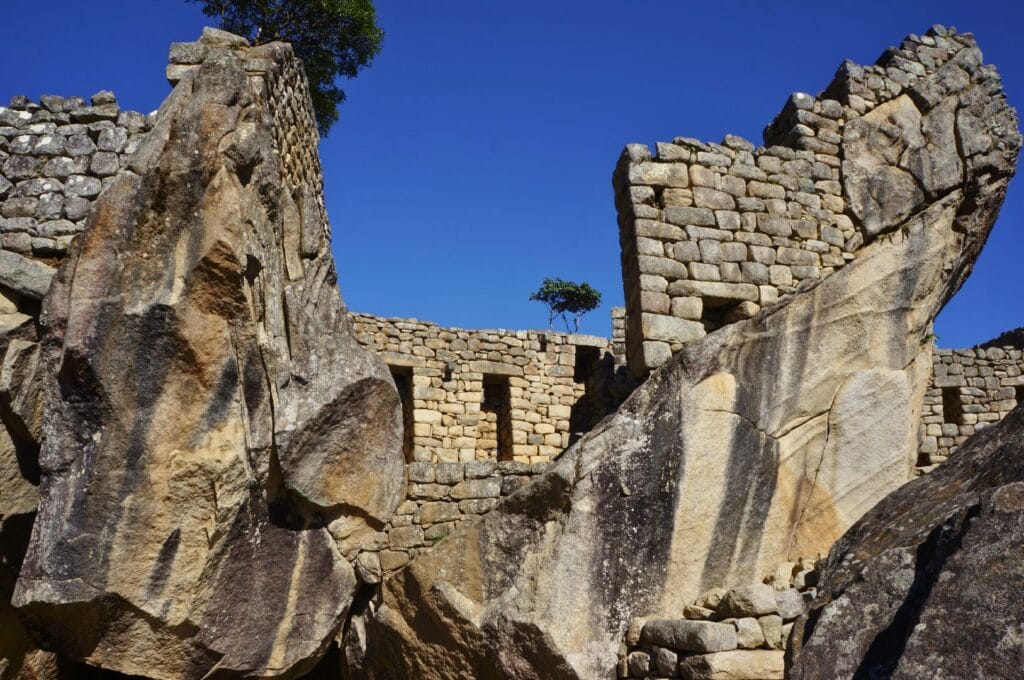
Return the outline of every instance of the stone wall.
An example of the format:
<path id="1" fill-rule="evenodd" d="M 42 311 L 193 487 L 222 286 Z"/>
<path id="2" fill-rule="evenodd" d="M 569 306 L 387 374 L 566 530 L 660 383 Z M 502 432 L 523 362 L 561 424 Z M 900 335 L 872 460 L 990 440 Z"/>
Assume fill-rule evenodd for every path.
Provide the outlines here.
<path id="1" fill-rule="evenodd" d="M 679 619 L 633 619 L 617 664 L 618 678 L 708 678 L 780 680 L 784 677 L 784 652 L 794 621 L 805 612 L 815 596 L 818 577 L 814 561 L 799 560 L 781 565 L 774 574 L 759 583 L 727 590 L 719 588 L 708 591 L 684 608 Z"/>
<path id="2" fill-rule="evenodd" d="M 774 121 L 764 130 L 765 147 L 728 135 L 721 144 L 706 144 L 686 137 L 657 145 L 654 155 L 643 145 L 627 145 L 614 175 L 627 315 L 629 367 L 634 376 L 643 376 L 688 343 L 725 324 L 742 319 L 844 266 L 862 245 L 901 222 L 924 195 L 934 197 L 959 184 L 964 172 L 953 135 L 954 110 L 936 106 L 945 96 L 944 88 L 956 88 L 978 70 L 981 57 L 972 37 L 937 28 L 922 36 L 909 36 L 898 48 L 889 48 L 872 67 L 845 62 L 830 85 L 817 97 L 795 92 Z M 900 142 L 876 149 L 879 131 L 893 130 Z M 965 149 L 971 163 L 984 163 L 984 150 Z M 947 79 L 926 78 L 944 67 Z M 878 165 L 879 153 L 898 167 Z M 960 125 L 976 125 L 979 121 L 959 120 Z M 911 170 L 925 178 L 918 183 Z"/>
<path id="3" fill-rule="evenodd" d="M 433 547 L 462 524 L 491 509 L 499 499 L 516 491 L 528 482 L 532 476 L 548 470 L 548 463 L 528 464 L 512 461 L 479 460 L 465 463 L 412 462 L 406 465 L 406 499 L 398 508 L 385 529 L 364 545 L 356 561 L 364 579 L 373 582 L 374 574 L 388 573 L 402 567 L 413 557 Z"/>
<path id="4" fill-rule="evenodd" d="M 92 96 L 89 105 L 83 98 L 46 95 L 37 103 L 24 96 L 13 96 L 8 107 L 0 107 L 0 248 L 37 259 L 56 260 L 65 254 L 74 235 L 81 232 L 92 204 L 103 188 L 109 185 L 139 144 L 141 137 L 152 125 L 149 117 L 140 113 L 121 110 L 113 93 L 104 90 Z"/>
<path id="5" fill-rule="evenodd" d="M 545 331 L 476 330 L 445 328 L 415 319 L 383 318 L 365 314 L 352 314 L 357 340 L 383 357 L 391 369 L 405 406 L 406 461 L 429 462 L 512 461 L 528 464 L 548 462 L 616 407 L 624 396 L 621 378 L 616 375 L 612 344 L 607 338 Z"/>
<path id="6" fill-rule="evenodd" d="M 971 435 L 1002 420 L 1017 404 L 1024 400 L 1024 354 L 1018 346 L 980 346 L 975 348 L 954 350 L 936 348 L 933 355 L 933 379 L 925 396 L 919 439 L 920 444 L 918 466 L 919 472 L 926 472 L 943 462 Z"/>

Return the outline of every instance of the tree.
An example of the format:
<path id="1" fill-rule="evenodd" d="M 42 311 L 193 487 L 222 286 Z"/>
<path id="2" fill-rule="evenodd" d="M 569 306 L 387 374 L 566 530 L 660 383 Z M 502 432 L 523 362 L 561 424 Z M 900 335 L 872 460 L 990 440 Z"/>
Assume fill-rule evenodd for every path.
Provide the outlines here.
<path id="1" fill-rule="evenodd" d="M 529 300 L 542 302 L 547 306 L 549 314 L 549 328 L 553 328 L 553 321 L 560 316 L 569 332 L 569 319 L 567 315 L 571 314 L 573 318 L 573 325 L 572 332 L 577 332 L 579 328 L 579 322 L 582 315 L 597 308 L 601 301 L 601 293 L 585 282 L 577 283 L 556 278 L 545 278 L 541 287 L 529 296 Z"/>
<path id="2" fill-rule="evenodd" d="M 372 0 L 187 0 L 202 6 L 203 14 L 219 19 L 221 29 L 246 37 L 254 44 L 282 41 L 291 43 L 296 55 L 302 59 L 309 84 L 317 125 L 321 135 L 325 136 L 339 117 L 338 110 L 346 95 L 335 83 L 339 77 L 351 78 L 370 63 L 381 47 L 383 33 L 376 23 L 375 9 Z"/>

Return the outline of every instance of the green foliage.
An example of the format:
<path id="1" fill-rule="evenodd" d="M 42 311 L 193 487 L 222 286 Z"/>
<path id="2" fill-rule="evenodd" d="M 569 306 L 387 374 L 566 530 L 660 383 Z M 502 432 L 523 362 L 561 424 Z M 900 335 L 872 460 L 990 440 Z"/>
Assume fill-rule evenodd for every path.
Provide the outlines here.
<path id="1" fill-rule="evenodd" d="M 319 131 L 323 137 L 338 119 L 338 108 L 345 98 L 345 92 L 335 84 L 339 77 L 352 78 L 363 68 L 369 65 L 380 49 L 384 34 L 376 23 L 375 9 L 372 0 L 187 0 L 201 5 L 205 15 L 219 19 L 221 29 L 246 37 L 255 45 L 281 41 L 290 42 L 297 56 L 303 60 Z"/>
<path id="2" fill-rule="evenodd" d="M 601 293 L 585 282 L 577 283 L 556 278 L 545 278 L 541 287 L 529 296 L 529 300 L 542 302 L 547 306 L 549 314 L 549 328 L 553 327 L 554 318 L 561 317 L 568 331 L 570 331 L 568 314 L 573 316 L 573 332 L 578 331 L 580 318 L 584 314 L 597 308 L 601 301 Z"/>

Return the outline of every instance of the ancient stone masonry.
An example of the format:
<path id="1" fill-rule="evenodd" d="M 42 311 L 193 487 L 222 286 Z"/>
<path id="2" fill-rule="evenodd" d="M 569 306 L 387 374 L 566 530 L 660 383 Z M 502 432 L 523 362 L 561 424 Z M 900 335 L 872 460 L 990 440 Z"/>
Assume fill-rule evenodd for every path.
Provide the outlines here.
<path id="1" fill-rule="evenodd" d="M 0 248 L 6 251 L 53 261 L 64 256 L 74 235 L 82 231 L 91 206 L 101 191 L 112 183 L 117 172 L 126 166 L 130 155 L 139 147 L 141 136 L 153 125 L 149 116 L 120 109 L 113 93 L 104 90 L 92 96 L 89 104 L 81 97 L 43 96 L 38 104 L 23 96 L 13 97 L 8 107 L 0 107 Z"/>
<path id="2" fill-rule="evenodd" d="M 887 50 L 872 67 L 845 62 L 830 85 L 817 98 L 800 92 L 792 95 L 777 118 L 765 130 L 765 146 L 757 148 L 746 140 L 729 135 L 718 145 L 685 138 L 658 144 L 654 155 L 643 145 L 629 145 L 624 152 L 614 175 L 627 314 L 629 366 L 634 375 L 645 375 L 682 347 L 724 324 L 746 317 L 847 264 L 865 244 L 901 223 L 922 199 L 933 199 L 960 185 L 966 172 L 981 171 L 1000 145 L 972 147 L 975 129 L 1013 130 L 1009 109 L 986 111 L 983 101 L 1001 88 L 992 68 L 983 66 L 972 35 L 936 30 L 922 36 L 909 36 L 899 47 Z"/>
<path id="3" fill-rule="evenodd" d="M 385 318 L 353 312 L 355 339 L 386 361 L 403 404 L 406 465 L 406 497 L 385 529 L 363 543 L 356 564 L 367 575 L 391 572 L 427 550 L 465 522 L 491 509 L 498 500 L 520 488 L 534 475 L 544 472 L 550 461 L 615 408 L 627 394 L 630 385 L 622 368 L 624 357 L 615 353 L 615 343 L 600 337 L 544 331 L 474 330 L 447 328 L 414 319 Z M 621 310 L 613 312 L 613 327 L 622 321 Z"/>
<path id="4" fill-rule="evenodd" d="M 918 465 L 920 471 L 925 472 L 946 461 L 953 451 L 975 433 L 1000 421 L 1018 404 L 1024 401 L 1024 355 L 1019 346 L 993 346 L 989 344 L 974 348 L 955 350 L 935 348 L 933 356 L 933 379 L 924 397 Z"/>
<path id="5" fill-rule="evenodd" d="M 413 319 L 384 318 L 363 314 L 352 314 L 357 341 L 381 356 L 390 369 L 404 401 L 406 434 L 406 461 L 445 462 L 484 460 L 514 461 L 527 464 L 549 462 L 618 405 L 624 396 L 621 375 L 618 384 L 612 345 L 607 339 L 594 336 L 538 331 L 475 330 L 446 328 Z"/>
<path id="6" fill-rule="evenodd" d="M 413 558 L 429 550 L 458 528 L 493 508 L 500 500 L 521 488 L 535 476 L 546 471 L 550 464 L 541 462 L 530 465 L 514 461 L 479 460 L 465 463 L 449 462 L 413 462 L 406 466 L 406 500 L 400 504 L 384 530 L 364 541 L 355 562 L 356 571 L 362 581 L 375 584 L 381 577 L 403 567 Z"/>
<path id="7" fill-rule="evenodd" d="M 935 27 L 924 36 L 911 36 L 869 68 L 847 63 L 820 97 L 795 97 L 769 129 L 763 151 L 732 138 L 717 146 L 682 140 L 651 157 L 631 147 L 615 174 L 622 223 L 628 365 L 639 374 L 664 361 L 616 410 L 527 484 L 384 580 L 381 593 L 353 618 L 344 647 L 351 678 L 419 677 L 607 678 L 614 672 L 632 619 L 675 620 L 708 589 L 742 587 L 795 557 L 822 554 L 873 506 L 913 477 L 924 398 L 933 373 L 932 330 L 935 317 L 968 275 L 994 223 L 1020 151 L 1021 137 L 994 68 L 983 65 L 972 36 Z M 685 664 L 689 677 L 723 677 L 723 669 L 706 660 Z M 727 265 L 745 262 L 768 267 L 768 279 L 750 279 Z M 763 276 L 763 270 L 748 265 L 747 277 Z"/>
<path id="8" fill-rule="evenodd" d="M 775 574 L 759 583 L 728 589 L 717 588 L 704 593 L 692 603 L 684 607 L 679 618 L 637 618 L 632 621 L 626 634 L 625 647 L 620 653 L 617 670 L 618 678 L 665 678 L 745 680 L 781 680 L 784 676 L 784 652 L 794 621 L 804 613 L 816 594 L 817 573 L 812 560 L 781 564 Z"/>

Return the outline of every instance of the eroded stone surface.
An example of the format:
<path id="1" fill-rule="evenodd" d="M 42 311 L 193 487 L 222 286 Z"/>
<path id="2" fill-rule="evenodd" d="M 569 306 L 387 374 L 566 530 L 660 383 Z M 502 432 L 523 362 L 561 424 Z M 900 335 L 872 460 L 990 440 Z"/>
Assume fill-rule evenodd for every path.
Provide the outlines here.
<path id="1" fill-rule="evenodd" d="M 276 44 L 245 50 L 208 44 L 204 62 L 186 74 L 161 109 L 154 129 L 103 194 L 49 290 L 41 316 L 44 405 L 40 508 L 13 600 L 40 640 L 65 658 L 152 678 L 291 677 L 310 669 L 340 627 L 356 586 L 352 567 L 341 554 L 364 533 L 380 530 L 399 501 L 402 472 L 398 395 L 384 365 L 356 344 L 337 287 L 322 205 L 315 133 L 303 75 L 288 46 Z"/>
<path id="2" fill-rule="evenodd" d="M 1013 677 L 1019 674 L 1024 654 L 1020 622 L 1024 619 L 1024 602 L 1018 594 L 1024 546 L 1024 407 L 1018 407 L 1002 422 L 972 437 L 943 466 L 893 493 L 876 506 L 834 546 L 823 568 L 823 583 L 809 613 L 797 621 L 790 641 L 792 677 L 800 680 L 824 677 L 880 677 L 903 678 L 936 677 Z"/>
<path id="3" fill-rule="evenodd" d="M 706 589 L 755 582 L 784 562 L 823 552 L 873 504 L 911 478 L 920 410 L 931 367 L 930 325 L 941 307 L 964 280 L 994 221 L 1021 145 L 1015 117 L 1002 96 L 994 70 L 974 70 L 987 88 L 918 82 L 918 90 L 943 92 L 923 112 L 942 109 L 946 97 L 974 98 L 968 109 L 990 112 L 989 126 L 957 129 L 977 139 L 963 146 L 964 181 L 934 197 L 921 190 L 914 205 L 883 235 L 872 235 L 864 224 L 853 225 L 869 237 L 849 264 L 748 320 L 736 322 L 684 347 L 609 418 L 562 456 L 552 469 L 386 581 L 381 599 L 371 604 L 346 645 L 354 677 L 608 677 L 628 622 L 635 617 L 670 618 Z M 782 619 L 770 614 L 761 628 L 773 643 L 781 638 Z"/>

